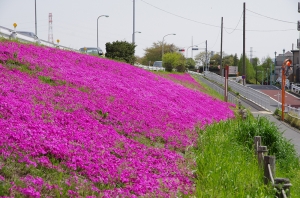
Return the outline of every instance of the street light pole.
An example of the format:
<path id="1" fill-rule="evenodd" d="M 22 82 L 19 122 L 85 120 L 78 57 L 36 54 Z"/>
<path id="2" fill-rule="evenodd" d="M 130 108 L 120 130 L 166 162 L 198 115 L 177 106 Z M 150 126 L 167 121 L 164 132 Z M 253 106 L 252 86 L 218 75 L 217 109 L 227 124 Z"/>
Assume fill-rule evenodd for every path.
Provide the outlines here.
<path id="1" fill-rule="evenodd" d="M 199 47 L 196 45 L 192 45 L 194 46 L 189 46 L 187 49 L 187 53 L 186 58 L 188 58 L 188 52 L 189 48 L 194 47 Z M 192 58 L 193 58 L 193 57 L 192 56 Z"/>
<path id="2" fill-rule="evenodd" d="M 282 110 L 282 114 L 281 118 L 283 122 L 284 121 L 284 117 L 285 105 L 285 86 L 286 82 L 285 75 L 285 66 L 286 68 L 285 61 L 285 49 L 283 49 L 283 63 L 281 69 L 282 74 L 280 75 L 282 75 L 281 80 L 281 87 L 282 95 L 281 93 L 282 99 L 282 105 L 281 112 Z"/>
<path id="3" fill-rule="evenodd" d="M 275 72 L 277 63 L 276 65 L 276 56 L 277 52 L 275 50 L 274 55 L 275 53 L 274 66 L 274 72 L 273 77 L 275 77 Z M 271 71 L 272 73 L 272 70 Z"/>
<path id="4" fill-rule="evenodd" d="M 35 34 L 37 37 L 37 18 L 36 5 L 36 0 L 35 1 Z"/>
<path id="5" fill-rule="evenodd" d="M 99 47 L 98 44 L 99 46 L 98 41 L 98 22 L 99 18 L 104 16 L 105 17 L 110 17 L 107 15 L 100 15 L 97 19 L 97 49 Z"/>
<path id="6" fill-rule="evenodd" d="M 163 37 L 162 44 L 162 57 L 163 59 L 164 51 L 164 38 L 169 35 L 177 35 L 173 33 L 172 34 L 168 34 Z"/>
<path id="7" fill-rule="evenodd" d="M 139 31 L 135 31 L 132 36 L 132 44 L 135 44 L 135 33 L 142 33 Z"/>
<path id="8" fill-rule="evenodd" d="M 132 42 L 134 45 L 135 41 L 135 0 L 133 0 L 133 33 Z"/>

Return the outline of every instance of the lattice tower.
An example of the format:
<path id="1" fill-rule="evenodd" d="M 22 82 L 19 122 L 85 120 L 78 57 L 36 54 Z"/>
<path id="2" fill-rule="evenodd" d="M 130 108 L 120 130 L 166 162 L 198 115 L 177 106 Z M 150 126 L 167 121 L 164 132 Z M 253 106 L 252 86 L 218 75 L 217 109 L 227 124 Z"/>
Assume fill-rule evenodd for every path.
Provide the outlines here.
<path id="1" fill-rule="evenodd" d="M 53 40 L 53 36 L 52 21 L 52 13 L 49 13 L 49 22 L 48 37 L 48 42 L 54 43 Z"/>

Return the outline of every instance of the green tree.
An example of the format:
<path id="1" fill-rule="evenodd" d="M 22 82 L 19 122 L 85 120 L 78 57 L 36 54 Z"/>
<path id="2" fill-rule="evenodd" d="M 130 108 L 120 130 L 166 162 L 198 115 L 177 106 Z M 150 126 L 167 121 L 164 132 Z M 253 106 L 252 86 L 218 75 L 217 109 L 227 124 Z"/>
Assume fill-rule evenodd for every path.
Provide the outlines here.
<path id="1" fill-rule="evenodd" d="M 108 58 L 116 60 L 121 61 L 132 64 L 134 64 L 135 60 L 135 55 L 134 57 L 135 52 L 135 48 L 136 46 L 134 44 L 126 42 L 127 41 L 117 41 L 110 43 L 106 43 L 106 52 L 105 56 Z"/>
<path id="2" fill-rule="evenodd" d="M 267 76 L 269 77 L 271 72 L 273 71 L 270 70 L 270 66 L 274 64 L 273 63 L 272 59 L 268 56 L 268 57 L 262 59 L 262 64 L 260 65 L 262 70 L 263 70 L 264 76 L 264 77 Z"/>
<path id="3" fill-rule="evenodd" d="M 196 65 L 195 61 L 191 58 L 187 58 L 186 61 L 186 67 L 191 70 L 195 69 L 195 65 Z"/>
<path id="4" fill-rule="evenodd" d="M 163 66 L 166 70 L 167 71 L 171 72 L 174 70 L 172 69 L 177 69 L 178 72 L 184 72 L 185 70 L 185 57 L 180 53 L 175 52 L 171 53 L 168 53 L 164 54 L 163 59 Z"/>
<path id="5" fill-rule="evenodd" d="M 145 50 L 145 54 L 143 58 L 142 59 L 141 64 L 146 65 L 148 65 L 150 61 L 153 64 L 154 61 L 157 61 L 162 60 L 162 42 L 158 42 L 156 43 L 152 43 L 154 44 L 150 47 L 143 50 Z M 176 52 L 180 49 L 173 44 L 170 44 L 164 43 L 164 53 L 167 53 Z"/>
<path id="6" fill-rule="evenodd" d="M 219 53 L 215 53 L 210 59 L 210 65 L 215 67 L 219 65 L 220 63 L 220 54 Z"/>
<path id="7" fill-rule="evenodd" d="M 234 56 L 232 55 L 226 55 L 228 56 L 224 56 L 222 61 L 223 63 L 223 65 L 233 66 L 234 64 Z"/>
<path id="8" fill-rule="evenodd" d="M 239 60 L 237 55 L 236 52 L 233 58 L 233 66 L 237 66 L 239 62 Z"/>
<path id="9" fill-rule="evenodd" d="M 245 59 L 246 65 L 245 64 L 246 70 L 246 82 L 251 84 L 255 84 L 255 71 L 252 64 L 250 62 L 248 58 L 246 56 L 246 61 Z M 241 57 L 239 61 L 238 68 L 239 74 L 242 75 L 243 75 L 242 70 L 243 72 L 243 57 L 241 54 Z"/>
<path id="10" fill-rule="evenodd" d="M 260 63 L 259 58 L 257 57 L 253 57 L 255 58 L 252 58 L 251 64 L 252 64 L 254 68 L 258 66 Z"/>
<path id="11" fill-rule="evenodd" d="M 258 75 L 260 74 L 258 74 L 259 68 L 258 67 L 260 63 L 259 58 L 255 57 L 253 58 L 252 58 L 251 62 L 255 71 L 256 75 L 255 73 L 256 78 L 255 76 L 256 80 L 256 85 L 258 81 L 259 83 L 258 79 Z"/>
<path id="12" fill-rule="evenodd" d="M 201 65 L 205 65 L 206 61 L 206 53 L 204 50 L 203 52 L 199 52 L 195 57 L 195 59 L 198 63 L 199 61 Z M 209 51 L 207 51 L 207 62 L 210 58 L 211 52 Z"/>

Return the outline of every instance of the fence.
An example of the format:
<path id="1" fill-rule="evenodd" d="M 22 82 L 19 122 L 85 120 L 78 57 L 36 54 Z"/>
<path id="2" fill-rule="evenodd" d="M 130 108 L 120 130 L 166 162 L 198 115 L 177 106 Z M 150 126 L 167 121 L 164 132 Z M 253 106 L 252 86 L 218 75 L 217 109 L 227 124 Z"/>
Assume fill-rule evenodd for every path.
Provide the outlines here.
<path id="1" fill-rule="evenodd" d="M 21 34 L 15 33 L 17 32 L 8 28 L 2 27 L 0 25 L 0 37 L 2 37 L 8 39 L 16 39 L 20 41 L 20 42 L 31 43 L 35 43 L 46 46 L 56 48 L 78 52 L 80 51 L 75 49 L 74 49 L 57 44 L 46 41 L 41 39 L 35 38 Z"/>
<path id="2" fill-rule="evenodd" d="M 145 65 L 135 64 L 135 66 L 148 70 L 153 71 L 165 71 L 165 68 L 161 67 L 146 66 Z"/>
<path id="3" fill-rule="evenodd" d="M 291 87 L 291 91 L 295 93 L 299 94 L 300 90 L 300 87 L 296 85 L 292 84 Z"/>
<path id="4" fill-rule="evenodd" d="M 213 83 L 208 80 L 207 80 L 200 75 L 199 76 L 200 80 L 204 83 L 206 84 L 217 92 L 221 95 L 225 96 L 224 95 L 224 91 L 225 92 L 224 88 L 217 85 Z M 228 92 L 228 102 L 235 103 L 233 104 L 238 104 L 239 99 L 238 99 L 232 94 Z M 192 72 L 188 72 L 192 74 L 192 75 L 196 75 L 194 73 L 198 74 L 200 73 Z"/>
<path id="5" fill-rule="evenodd" d="M 276 189 L 276 196 L 279 198 L 284 198 L 289 197 L 290 193 L 290 188 L 292 185 L 289 180 L 288 178 L 275 178 L 275 156 L 267 156 L 263 155 L 268 151 L 266 146 L 261 146 L 261 137 L 259 136 L 255 136 L 254 138 L 254 142 L 255 154 L 257 155 L 258 159 L 258 163 L 259 167 L 263 168 L 264 172 L 264 184 L 268 185 L 271 181 L 272 187 L 273 185 Z"/>
<path id="6" fill-rule="evenodd" d="M 253 102 L 267 110 L 269 110 L 270 104 L 270 98 L 269 96 L 265 94 L 255 90 L 249 87 L 243 85 L 231 80 L 228 80 L 228 84 L 229 86 L 233 91 L 238 93 L 245 98 Z M 214 73 L 206 71 L 207 72 L 204 72 L 205 77 L 206 77 L 212 81 L 213 81 L 219 84 L 223 85 L 225 81 L 224 77 L 218 75 Z"/>

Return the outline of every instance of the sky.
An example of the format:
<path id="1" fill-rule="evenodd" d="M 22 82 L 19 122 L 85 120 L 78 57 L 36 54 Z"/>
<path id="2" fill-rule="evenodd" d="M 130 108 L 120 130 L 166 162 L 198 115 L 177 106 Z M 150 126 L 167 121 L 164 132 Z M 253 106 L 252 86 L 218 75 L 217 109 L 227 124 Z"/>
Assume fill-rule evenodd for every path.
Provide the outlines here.
<path id="1" fill-rule="evenodd" d="M 13 29 L 13 23 L 17 23 L 17 30 L 35 32 L 35 1 L 36 1 L 37 27 L 37 35 L 40 39 L 48 40 L 49 20 L 49 13 L 52 13 L 52 28 L 54 41 L 60 39 L 60 45 L 77 49 L 84 47 L 97 47 L 97 18 L 102 15 L 106 15 L 110 17 L 100 17 L 98 21 L 98 32 L 99 46 L 105 53 L 105 46 L 106 42 L 123 41 L 132 42 L 133 26 L 133 12 L 135 16 L 135 31 L 140 33 L 135 33 L 136 55 L 140 57 L 144 56 L 144 49 L 151 47 L 154 42 L 161 42 L 164 37 L 164 42 L 185 49 L 184 56 L 189 57 L 194 56 L 205 49 L 205 40 L 209 51 L 220 52 L 221 40 L 221 17 L 223 17 L 223 52 L 240 56 L 243 51 L 243 3 L 246 2 L 246 53 L 249 58 L 252 47 L 252 56 L 261 59 L 268 57 L 275 58 L 275 52 L 282 54 L 284 48 L 286 52 L 292 49 L 292 44 L 296 50 L 298 37 L 297 22 L 300 18 L 298 11 L 298 1 L 294 0 L 222 0 L 135 0 L 135 13 L 133 8 L 133 0 L 16 0 L 0 0 L 0 26 Z M 192 45 L 197 45 L 199 49 L 192 51 Z"/>

